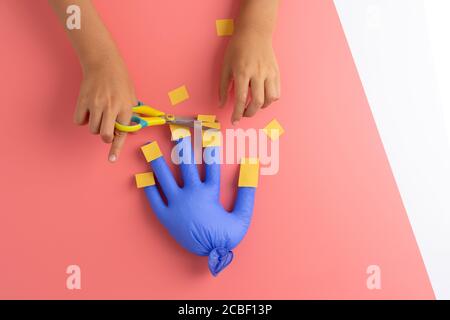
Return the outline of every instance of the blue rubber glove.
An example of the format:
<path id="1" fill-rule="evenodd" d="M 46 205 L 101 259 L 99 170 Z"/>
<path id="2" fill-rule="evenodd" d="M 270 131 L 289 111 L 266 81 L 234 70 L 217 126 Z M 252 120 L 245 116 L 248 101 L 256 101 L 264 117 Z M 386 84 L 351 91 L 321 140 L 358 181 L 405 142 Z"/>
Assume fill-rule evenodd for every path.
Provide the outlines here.
<path id="1" fill-rule="evenodd" d="M 179 187 L 160 152 L 156 141 L 148 145 L 159 154 L 146 157 L 150 163 L 161 189 L 167 199 L 168 205 L 164 202 L 156 185 L 145 186 L 145 192 L 153 210 L 162 224 L 167 228 L 170 233 L 184 248 L 197 255 L 209 257 L 208 262 L 209 269 L 214 277 L 227 266 L 233 259 L 232 249 L 236 247 L 244 237 L 249 227 L 252 216 L 256 187 L 239 187 L 234 209 L 231 213 L 226 211 L 220 203 L 219 199 L 220 187 L 220 147 L 209 147 L 204 149 L 205 171 L 205 182 L 201 181 L 194 159 L 190 137 L 186 137 L 177 141 L 176 152 L 180 157 L 177 159 L 189 159 L 188 163 L 179 163 L 184 184 L 183 188 Z"/>

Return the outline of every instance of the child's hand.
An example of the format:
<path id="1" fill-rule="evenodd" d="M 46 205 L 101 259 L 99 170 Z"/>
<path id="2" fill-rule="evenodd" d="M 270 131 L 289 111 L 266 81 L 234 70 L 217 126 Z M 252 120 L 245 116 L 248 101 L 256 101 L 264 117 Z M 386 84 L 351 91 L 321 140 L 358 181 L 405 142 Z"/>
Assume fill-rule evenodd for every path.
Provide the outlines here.
<path id="1" fill-rule="evenodd" d="M 235 101 L 234 111 L 231 120 L 233 124 L 240 120 L 242 116 L 251 117 L 255 115 L 260 108 L 265 108 L 280 98 L 280 83 L 279 70 L 272 46 L 272 36 L 259 34 L 250 30 L 244 30 L 233 36 L 227 49 L 222 70 L 220 86 L 220 103 L 222 107 L 226 102 L 230 86 L 230 81 L 233 80 Z M 249 98 L 249 86 L 251 95 Z"/>
<path id="2" fill-rule="evenodd" d="M 109 160 L 114 163 L 118 158 L 121 149 L 124 144 L 126 134 L 115 129 L 115 122 L 117 121 L 124 124 L 128 124 L 131 118 L 133 106 L 137 105 L 137 100 L 134 91 L 133 85 L 129 78 L 128 73 L 124 65 L 120 59 L 111 59 L 91 67 L 85 67 L 84 78 L 81 87 L 78 102 L 74 116 L 75 124 L 82 125 L 88 124 L 89 129 L 92 134 L 100 135 L 102 139 L 105 143 L 111 144 L 109 155 Z"/>
<path id="3" fill-rule="evenodd" d="M 132 107 L 137 104 L 133 86 L 122 58 L 111 36 L 101 20 L 94 6 L 90 0 L 48 0 L 64 26 L 66 23 L 68 5 L 75 5 L 79 7 L 82 13 L 81 28 L 77 30 L 66 29 L 67 33 L 78 56 L 82 67 L 84 76 L 74 117 L 75 123 L 82 125 L 89 124 L 89 129 L 94 134 L 100 134 L 104 142 L 112 144 L 109 153 L 109 161 L 116 162 L 125 140 L 125 133 L 114 130 L 116 121 L 125 124 L 129 124 L 132 114 Z"/>
<path id="4" fill-rule="evenodd" d="M 272 35 L 275 24 L 279 0 L 243 0 L 241 4 L 240 13 L 236 23 L 235 31 L 226 52 L 221 74 L 219 93 L 221 107 L 226 103 L 230 89 L 231 81 L 234 87 L 234 110 L 231 120 L 234 125 L 243 117 L 253 117 L 261 108 L 265 108 L 280 98 L 280 79 L 278 66 L 272 46 Z"/>

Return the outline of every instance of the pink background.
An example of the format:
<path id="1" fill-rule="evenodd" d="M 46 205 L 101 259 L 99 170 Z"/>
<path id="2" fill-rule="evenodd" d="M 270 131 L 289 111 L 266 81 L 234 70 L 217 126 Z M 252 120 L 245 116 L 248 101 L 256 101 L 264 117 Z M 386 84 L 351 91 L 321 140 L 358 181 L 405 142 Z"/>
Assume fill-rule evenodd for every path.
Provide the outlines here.
<path id="1" fill-rule="evenodd" d="M 44 0 L 1 0 L 0 5 L 1 72 L 0 113 L 2 120 L 0 171 L 0 298 L 148 298 L 153 299 L 266 298 L 270 299 L 333 298 L 434 298 L 429 281 L 333 4 L 331 0 L 283 1 L 274 42 L 282 75 L 282 100 L 255 117 L 241 121 L 240 126 L 262 128 L 276 116 L 287 132 L 281 139 L 281 166 L 278 176 L 261 176 L 252 226 L 246 238 L 236 250 L 236 260 L 216 279 L 207 271 L 207 260 L 183 251 L 157 221 L 142 192 L 134 187 L 133 174 L 148 170 L 137 147 L 156 138 L 167 156 L 171 146 L 168 128 L 149 129 L 129 138 L 119 163 L 113 166 L 107 162 L 107 147 L 85 129 L 72 125 L 72 116 L 81 78 L 80 68 L 63 30 Z M 238 1 L 202 1 L 98 0 L 97 7 L 121 48 L 141 99 L 161 109 L 179 114 L 215 113 L 227 128 L 232 107 L 218 110 L 217 89 L 220 64 L 228 38 L 216 37 L 214 20 L 236 16 Z M 227 208 L 232 206 L 236 189 L 237 165 L 226 165 L 222 171 L 222 201 Z M 372 264 L 380 265 L 382 272 L 382 290 L 369 291 L 366 286 L 366 267 Z M 82 290 L 66 290 L 66 266 L 78 264 L 82 271 Z M 176 107 L 170 106 L 167 92 L 183 84 L 189 88 L 190 100 Z"/>

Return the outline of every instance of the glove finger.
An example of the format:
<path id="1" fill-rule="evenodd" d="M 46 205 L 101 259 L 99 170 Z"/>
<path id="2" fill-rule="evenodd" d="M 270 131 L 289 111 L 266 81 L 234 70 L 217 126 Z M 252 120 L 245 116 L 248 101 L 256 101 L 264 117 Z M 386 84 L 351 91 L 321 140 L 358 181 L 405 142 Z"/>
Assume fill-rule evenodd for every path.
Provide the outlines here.
<path id="1" fill-rule="evenodd" d="M 234 207 L 233 212 L 238 218 L 240 218 L 247 223 L 250 223 L 252 217 L 254 205 L 254 201 L 256 189 L 255 187 L 239 187 L 237 196 Z"/>
<path id="2" fill-rule="evenodd" d="M 214 185 L 218 187 L 220 186 L 220 147 L 208 147 L 204 149 L 205 174 L 205 183 L 210 185 Z"/>
<path id="3" fill-rule="evenodd" d="M 172 199 L 179 189 L 179 187 L 176 182 L 162 154 L 156 141 L 145 145 L 141 148 L 148 163 L 150 163 L 153 170 L 164 194 L 168 200 Z"/>
<path id="4" fill-rule="evenodd" d="M 153 186 L 149 186 L 144 189 L 145 192 L 148 200 L 149 201 L 152 208 L 155 213 L 160 221 L 164 224 L 164 222 L 166 218 L 167 212 L 165 211 L 167 207 L 163 201 L 161 196 L 156 186 L 154 184 Z"/>
<path id="5" fill-rule="evenodd" d="M 179 165 L 183 180 L 185 186 L 200 183 L 200 180 L 198 170 L 194 160 L 194 154 L 191 143 L 191 138 L 192 137 L 188 136 L 178 140 L 175 148 L 175 152 L 178 159 Z"/>
<path id="6" fill-rule="evenodd" d="M 246 223 L 250 223 L 250 221 L 253 211 L 256 188 L 258 184 L 259 176 L 259 160 L 254 158 L 243 158 L 241 161 L 240 169 L 238 186 L 239 186 L 235 207 L 233 211 L 239 218 L 243 219 Z"/>

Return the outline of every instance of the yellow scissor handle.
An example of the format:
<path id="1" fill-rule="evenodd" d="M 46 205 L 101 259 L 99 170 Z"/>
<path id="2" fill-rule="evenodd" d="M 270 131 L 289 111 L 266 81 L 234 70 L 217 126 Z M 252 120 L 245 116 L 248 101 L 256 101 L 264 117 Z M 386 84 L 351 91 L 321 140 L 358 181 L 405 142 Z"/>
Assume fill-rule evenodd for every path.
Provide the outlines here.
<path id="1" fill-rule="evenodd" d="M 124 125 L 117 122 L 115 124 L 115 128 L 120 131 L 125 132 L 136 132 L 148 126 L 162 125 L 166 123 L 165 113 L 161 111 L 146 105 L 137 106 L 132 109 L 135 114 L 132 117 L 131 122 L 136 123 L 133 125 Z M 139 115 L 144 115 L 150 117 L 143 117 Z"/>
<path id="2" fill-rule="evenodd" d="M 133 125 L 123 125 L 119 123 L 116 120 L 115 127 L 116 129 L 122 132 L 126 132 L 129 133 L 139 131 L 142 127 L 142 125 L 141 124 Z"/>
<path id="3" fill-rule="evenodd" d="M 154 117 L 160 117 L 165 115 L 165 113 L 152 107 L 145 105 L 141 105 L 143 106 L 139 106 L 133 107 L 132 111 L 137 114 L 142 115 Z"/>
<path id="4" fill-rule="evenodd" d="M 115 128 L 120 131 L 125 132 L 131 133 L 132 132 L 136 132 L 146 127 L 151 126 L 163 125 L 166 124 L 166 119 L 163 117 L 141 117 L 134 115 L 131 120 L 133 122 L 137 124 L 131 125 L 124 125 L 117 122 L 115 124 Z"/>

